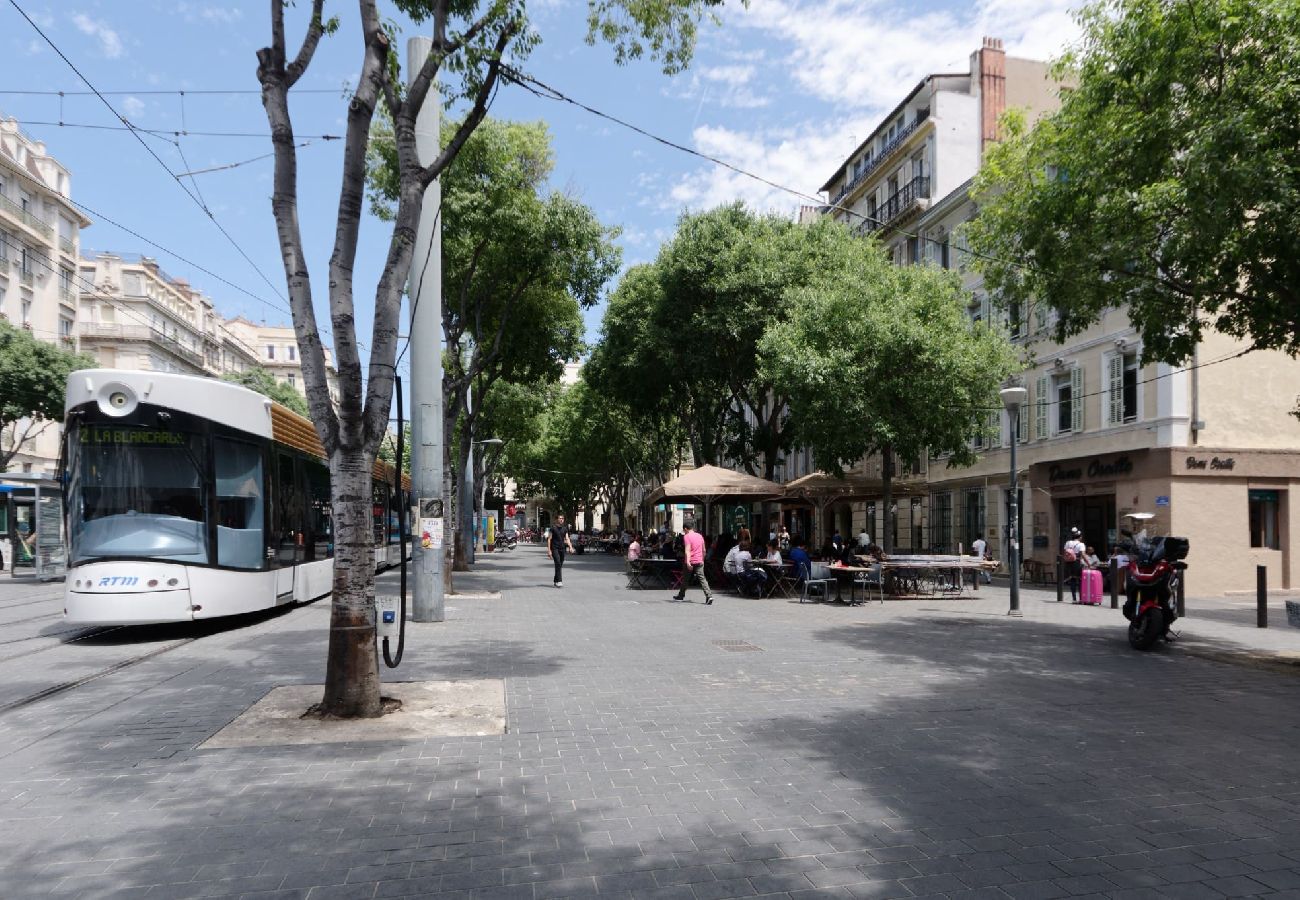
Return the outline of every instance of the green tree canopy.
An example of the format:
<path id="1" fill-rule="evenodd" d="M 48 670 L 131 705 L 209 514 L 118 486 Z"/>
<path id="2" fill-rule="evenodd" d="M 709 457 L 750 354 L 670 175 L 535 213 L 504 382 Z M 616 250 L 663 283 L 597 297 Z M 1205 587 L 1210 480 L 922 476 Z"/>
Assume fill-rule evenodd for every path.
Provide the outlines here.
<path id="1" fill-rule="evenodd" d="M 1057 339 L 1086 329 L 1106 309 L 1125 305 L 1142 336 L 1144 357 L 1176 364 L 1188 359 L 1207 326 L 1248 341 L 1256 348 L 1300 353 L 1300 173 L 1296 162 L 1300 136 L 1300 5 L 1290 0 L 1110 0 L 1087 7 L 1079 17 L 1085 33 L 1080 47 L 1060 64 L 1079 84 L 1063 94 L 1061 108 L 1029 129 L 1012 120 L 1008 140 L 989 154 L 975 188 L 982 209 L 970 232 L 987 285 L 1011 299 L 1050 304 L 1058 310 Z"/>
<path id="2" fill-rule="evenodd" d="M 846 245 L 850 252 L 826 267 L 818 281 L 792 290 L 786 297 L 790 318 L 771 324 L 761 340 L 761 366 L 767 378 L 782 385 L 789 396 L 796 438 L 812 449 L 818 467 L 834 473 L 874 452 L 885 456 L 885 504 L 890 502 L 889 478 L 894 457 L 909 459 L 931 454 L 950 454 L 950 465 L 970 464 L 974 458 L 968 442 L 999 406 L 998 388 L 1018 367 L 1015 350 L 1003 334 L 968 320 L 965 295 L 955 274 L 930 266 L 893 266 L 874 242 L 855 240 Z M 881 544 L 891 549 L 890 517 Z"/>
<path id="3" fill-rule="evenodd" d="M 92 357 L 68 352 L 53 344 L 38 340 L 29 332 L 0 321 L 0 448 L 0 472 L 6 471 L 13 458 L 48 428 L 63 420 L 68 375 L 77 369 L 93 368 L 98 364 Z"/>
<path id="4" fill-rule="evenodd" d="M 260 366 L 256 366 L 241 372 L 229 373 L 222 376 L 222 380 L 238 384 L 260 393 L 296 413 L 309 417 L 309 410 L 305 398 L 294 388 L 277 380 L 268 370 Z"/>

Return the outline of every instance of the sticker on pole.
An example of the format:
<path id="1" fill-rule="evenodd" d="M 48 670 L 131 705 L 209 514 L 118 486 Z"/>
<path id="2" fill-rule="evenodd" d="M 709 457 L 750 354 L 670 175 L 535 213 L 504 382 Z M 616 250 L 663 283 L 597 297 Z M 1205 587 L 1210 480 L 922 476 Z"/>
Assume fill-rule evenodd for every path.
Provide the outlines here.
<path id="1" fill-rule="evenodd" d="M 419 522 L 420 530 L 420 545 L 422 549 L 441 549 L 443 545 L 444 520 L 440 518 L 421 518 Z"/>

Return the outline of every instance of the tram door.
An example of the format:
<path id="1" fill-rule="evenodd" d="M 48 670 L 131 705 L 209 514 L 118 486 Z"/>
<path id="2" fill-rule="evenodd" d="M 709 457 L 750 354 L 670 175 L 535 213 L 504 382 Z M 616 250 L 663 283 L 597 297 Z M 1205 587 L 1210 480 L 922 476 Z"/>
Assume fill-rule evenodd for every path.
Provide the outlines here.
<path id="1" fill-rule="evenodd" d="M 36 562 L 36 540 L 37 530 L 35 498 L 31 496 L 11 496 L 8 528 L 9 526 L 11 571 L 17 576 L 19 569 L 35 570 Z"/>
<path id="2" fill-rule="evenodd" d="M 301 497 L 295 475 L 295 460 L 291 455 L 276 452 L 275 457 L 276 476 L 274 509 L 276 521 L 277 548 L 276 593 L 277 603 L 287 603 L 293 599 L 295 566 L 303 561 L 304 539 L 302 525 Z"/>

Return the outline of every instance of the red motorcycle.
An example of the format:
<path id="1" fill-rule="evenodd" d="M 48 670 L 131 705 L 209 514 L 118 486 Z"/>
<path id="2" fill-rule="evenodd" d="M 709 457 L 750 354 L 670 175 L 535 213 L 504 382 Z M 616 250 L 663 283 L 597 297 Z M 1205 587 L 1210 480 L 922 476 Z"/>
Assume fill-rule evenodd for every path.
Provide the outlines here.
<path id="1" fill-rule="evenodd" d="M 1149 651 L 1160 639 L 1171 640 L 1170 628 L 1178 616 L 1174 602 L 1178 594 L 1181 578 L 1188 565 L 1184 561 L 1189 549 L 1189 541 L 1185 538 L 1166 536 L 1148 536 L 1144 528 L 1137 536 L 1128 531 L 1122 532 L 1127 539 L 1123 547 L 1129 554 L 1126 587 L 1126 599 L 1122 612 L 1129 622 L 1128 635 L 1130 644 L 1135 650 Z M 1133 518 L 1142 519 L 1151 518 L 1151 514 L 1136 514 Z"/>

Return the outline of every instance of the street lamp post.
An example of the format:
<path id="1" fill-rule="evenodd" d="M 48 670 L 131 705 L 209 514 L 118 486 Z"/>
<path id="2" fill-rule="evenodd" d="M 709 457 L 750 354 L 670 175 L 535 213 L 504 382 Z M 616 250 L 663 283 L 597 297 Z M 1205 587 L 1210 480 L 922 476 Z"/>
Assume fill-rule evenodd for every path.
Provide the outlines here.
<path id="1" fill-rule="evenodd" d="M 468 561 L 472 563 L 475 558 L 478 517 L 473 506 L 475 472 L 474 467 L 474 445 L 499 445 L 504 442 L 499 438 L 489 438 L 484 440 L 472 441 L 467 465 L 466 478 L 467 489 L 462 496 L 470 498 L 468 514 L 462 519 L 462 543 L 465 547 Z M 479 490 L 479 511 L 485 507 L 486 479 L 485 476 Z"/>
<path id="2" fill-rule="evenodd" d="M 1001 389 L 1000 397 L 1009 415 L 1010 471 L 1009 519 L 1008 528 L 1010 591 L 1010 605 L 1008 615 L 1015 617 L 1021 616 L 1019 599 L 1020 571 L 1019 500 L 1017 454 L 1017 447 L 1019 440 L 1020 412 L 1028 393 L 1025 387 L 1015 386 Z"/>

